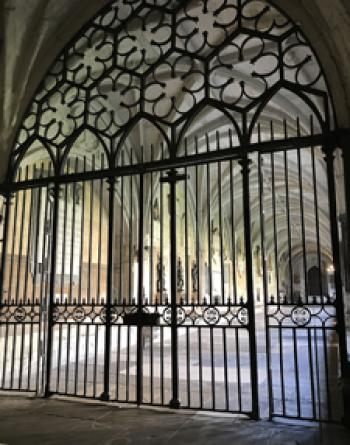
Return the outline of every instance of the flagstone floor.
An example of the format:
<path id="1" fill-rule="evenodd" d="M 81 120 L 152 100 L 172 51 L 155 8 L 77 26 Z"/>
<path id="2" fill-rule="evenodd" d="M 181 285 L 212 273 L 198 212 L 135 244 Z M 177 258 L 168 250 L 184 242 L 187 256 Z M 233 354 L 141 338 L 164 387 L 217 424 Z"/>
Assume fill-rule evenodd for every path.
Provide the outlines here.
<path id="1" fill-rule="evenodd" d="M 320 431 L 317 425 L 293 424 L 245 420 L 230 416 L 208 415 L 191 412 L 177 412 L 152 409 L 119 407 L 115 405 L 108 405 L 53 399 L 37 399 L 24 397 L 0 395 L 0 444 L 15 445 L 96 445 L 220 445 L 224 444 L 247 445 L 310 445 L 327 444 L 348 445 L 350 441 L 350 432 L 341 426 L 327 425 Z"/>

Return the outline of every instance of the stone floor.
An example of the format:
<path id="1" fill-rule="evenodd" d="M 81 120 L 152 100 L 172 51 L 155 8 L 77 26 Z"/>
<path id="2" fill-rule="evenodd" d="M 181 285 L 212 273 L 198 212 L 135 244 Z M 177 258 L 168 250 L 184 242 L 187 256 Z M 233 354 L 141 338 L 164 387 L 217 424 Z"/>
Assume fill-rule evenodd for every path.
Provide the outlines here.
<path id="1" fill-rule="evenodd" d="M 350 432 L 339 426 L 323 426 L 322 435 L 317 427 L 298 424 L 288 424 L 262 421 L 258 422 L 226 416 L 208 415 L 189 412 L 174 412 L 163 410 L 109 406 L 95 403 L 81 403 L 74 401 L 51 399 L 37 399 L 1 395 L 0 400 L 0 445 L 64 445 L 89 444 L 104 445 L 178 445 L 220 445 L 224 444 L 245 445 L 310 445 L 323 444 L 350 445 Z"/>

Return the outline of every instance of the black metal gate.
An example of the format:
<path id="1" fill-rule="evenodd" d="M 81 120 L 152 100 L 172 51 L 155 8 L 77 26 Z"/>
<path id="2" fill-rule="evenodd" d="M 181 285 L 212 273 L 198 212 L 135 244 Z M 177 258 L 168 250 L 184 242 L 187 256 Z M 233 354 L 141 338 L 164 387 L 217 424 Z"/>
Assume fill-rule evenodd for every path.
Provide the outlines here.
<path id="1" fill-rule="evenodd" d="M 269 394 L 271 415 L 316 420 L 340 419 L 342 410 L 338 378 L 340 360 L 338 347 L 337 318 L 337 286 L 334 267 L 337 250 L 330 215 L 334 210 L 332 182 L 329 178 L 333 168 L 333 154 L 324 152 L 319 146 L 256 156 L 256 172 L 259 184 L 259 199 L 261 244 L 259 253 L 263 259 L 261 274 L 261 285 L 264 290 L 267 339 Z"/>
<path id="2" fill-rule="evenodd" d="M 58 243 L 56 251 L 56 283 L 53 310 L 53 340 L 49 391 L 60 394 L 94 397 L 126 402 L 252 414 L 257 407 L 256 366 L 253 319 L 253 301 L 248 301 L 247 290 L 244 222 L 241 218 L 243 207 L 242 167 L 236 160 L 188 167 L 183 170 L 132 175 L 102 180 L 65 185 L 60 189 Z M 112 290 L 111 306 L 106 304 L 109 285 Z M 76 205 L 70 205 L 70 194 Z"/>
<path id="3" fill-rule="evenodd" d="M 239 0 L 216 1 L 120 0 L 107 5 L 68 45 L 54 63 L 29 106 L 12 153 L 6 181 L 2 186 L 2 245 L 0 280 L 0 389 L 30 391 L 45 396 L 59 394 L 122 402 L 240 413 L 254 418 L 278 416 L 314 420 L 339 420 L 341 413 L 338 378 L 346 354 L 338 230 L 334 154 L 338 146 L 330 95 L 318 60 L 298 26 L 267 1 Z"/>
<path id="4" fill-rule="evenodd" d="M 321 149 L 312 147 L 264 154 L 252 154 L 249 158 L 222 160 L 170 170 L 97 179 L 23 190 L 14 193 L 5 221 L 8 232 L 3 298 L 1 310 L 1 389 L 35 391 L 40 394 L 60 394 L 133 403 L 241 413 L 257 418 L 260 410 L 266 414 L 265 400 L 272 416 L 330 420 L 340 417 L 338 378 L 338 343 L 336 329 L 336 295 L 327 169 Z M 263 385 L 268 385 L 269 397 L 263 395 Z"/>

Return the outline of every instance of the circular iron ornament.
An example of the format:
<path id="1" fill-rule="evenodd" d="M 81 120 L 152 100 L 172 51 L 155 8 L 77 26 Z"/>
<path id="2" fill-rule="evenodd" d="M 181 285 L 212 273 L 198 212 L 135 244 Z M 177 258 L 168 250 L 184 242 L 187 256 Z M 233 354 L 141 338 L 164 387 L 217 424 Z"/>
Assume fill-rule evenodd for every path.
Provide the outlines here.
<path id="1" fill-rule="evenodd" d="M 213 307 L 209 307 L 204 310 L 203 317 L 204 321 L 209 325 L 215 325 L 219 322 L 220 318 L 220 314 L 218 310 L 217 309 Z"/>
<path id="2" fill-rule="evenodd" d="M 176 316 L 177 324 L 183 324 L 186 318 L 186 314 L 183 308 L 179 307 L 178 309 L 177 307 Z"/>
<path id="3" fill-rule="evenodd" d="M 103 308 L 100 313 L 100 318 L 102 323 L 105 323 L 107 318 L 106 315 L 106 310 L 107 309 Z"/>
<path id="4" fill-rule="evenodd" d="M 179 325 L 183 324 L 186 318 L 186 314 L 183 308 L 179 307 L 178 307 L 176 311 L 176 321 Z M 168 307 L 164 309 L 163 314 L 163 318 L 165 322 L 169 325 L 171 324 L 172 320 L 172 308 L 170 307 Z"/>
<path id="5" fill-rule="evenodd" d="M 165 322 L 169 325 L 171 324 L 172 315 L 172 311 L 170 307 L 168 307 L 164 309 L 163 314 L 163 318 Z"/>
<path id="6" fill-rule="evenodd" d="M 83 322 L 85 318 L 85 311 L 83 307 L 76 307 L 73 312 L 72 316 L 74 321 L 78 322 L 79 323 Z"/>
<path id="7" fill-rule="evenodd" d="M 296 307 L 292 310 L 291 315 L 292 321 L 298 326 L 305 326 L 310 322 L 311 318 L 311 313 L 308 308 L 301 306 L 303 307 Z"/>
<path id="8" fill-rule="evenodd" d="M 110 322 L 115 324 L 118 319 L 119 315 L 117 309 L 113 308 L 111 308 L 110 313 Z M 106 312 L 107 314 L 107 312 L 106 308 L 103 308 L 100 313 L 99 315 L 102 323 L 105 323 L 107 319 Z"/>
<path id="9" fill-rule="evenodd" d="M 24 308 L 20 307 L 17 307 L 14 312 L 14 318 L 17 322 L 21 322 L 25 320 L 26 316 L 26 312 Z"/>
<path id="10" fill-rule="evenodd" d="M 241 308 L 237 313 L 237 318 L 238 322 L 242 325 L 248 325 L 249 318 L 248 316 L 248 312 L 247 308 Z"/>

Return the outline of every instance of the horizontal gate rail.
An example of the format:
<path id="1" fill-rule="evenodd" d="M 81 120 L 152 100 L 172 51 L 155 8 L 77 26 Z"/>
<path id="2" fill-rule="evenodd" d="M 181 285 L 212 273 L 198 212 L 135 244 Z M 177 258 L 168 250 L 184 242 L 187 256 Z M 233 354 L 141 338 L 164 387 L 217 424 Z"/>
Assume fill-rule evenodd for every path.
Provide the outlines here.
<path id="1" fill-rule="evenodd" d="M 165 159 L 126 166 L 120 166 L 113 168 L 101 168 L 97 170 L 82 172 L 84 173 L 62 174 L 55 177 L 45 178 L 40 178 L 0 185 L 0 194 L 4 195 L 10 191 L 33 188 L 46 185 L 53 182 L 57 182 L 61 184 L 82 181 L 87 181 L 115 176 L 116 177 L 155 172 L 175 168 L 187 167 L 205 164 L 209 162 L 232 160 L 238 160 L 250 153 L 258 152 L 261 153 L 267 153 L 284 150 L 292 150 L 296 148 L 303 148 L 314 146 L 322 145 L 326 142 L 331 147 L 337 147 L 339 143 L 340 138 L 350 133 L 350 129 L 342 131 L 338 130 L 327 135 L 323 134 L 308 136 L 293 137 L 282 140 L 275 140 L 250 144 L 237 147 L 221 148 L 220 150 L 184 156 L 180 158 Z"/>

